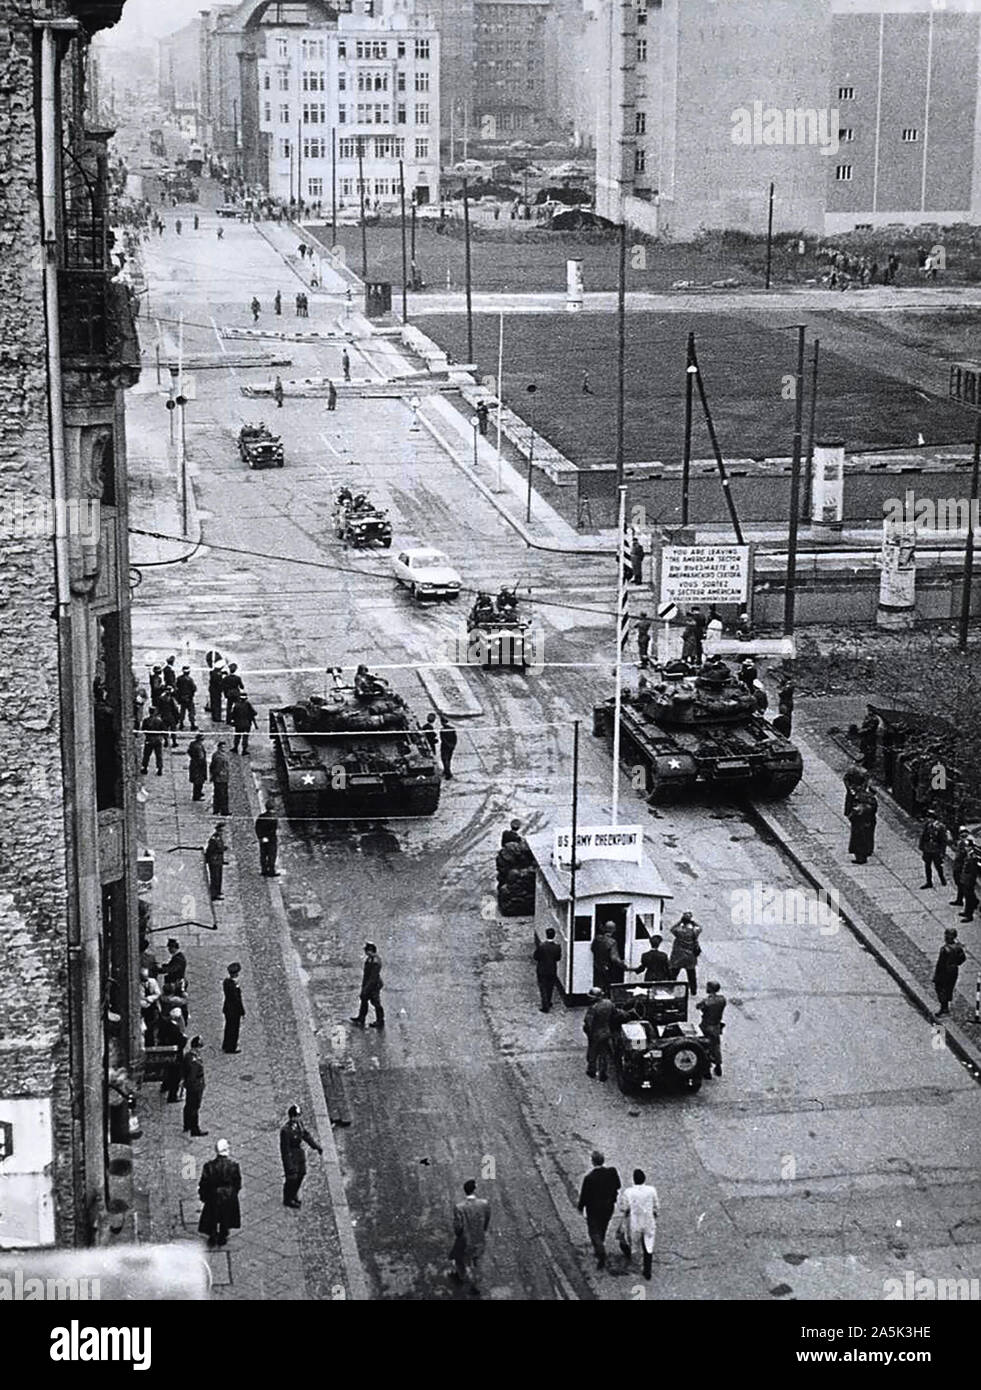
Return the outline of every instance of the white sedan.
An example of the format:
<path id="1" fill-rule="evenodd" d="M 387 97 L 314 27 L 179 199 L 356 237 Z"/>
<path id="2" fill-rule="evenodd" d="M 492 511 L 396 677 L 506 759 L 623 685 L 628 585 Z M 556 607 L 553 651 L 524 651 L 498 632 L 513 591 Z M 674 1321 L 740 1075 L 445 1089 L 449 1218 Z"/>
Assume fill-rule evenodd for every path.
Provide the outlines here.
<path id="1" fill-rule="evenodd" d="M 408 588 L 413 598 L 420 600 L 458 597 L 463 582 L 443 552 L 430 548 L 413 548 L 401 550 L 392 556 L 392 568 L 399 584 Z"/>

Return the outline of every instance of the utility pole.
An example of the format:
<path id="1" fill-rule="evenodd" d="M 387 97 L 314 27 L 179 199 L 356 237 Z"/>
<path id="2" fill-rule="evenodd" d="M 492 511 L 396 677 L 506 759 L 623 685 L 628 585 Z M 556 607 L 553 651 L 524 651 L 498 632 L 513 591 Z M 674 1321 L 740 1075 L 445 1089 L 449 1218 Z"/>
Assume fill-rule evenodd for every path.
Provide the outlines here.
<path id="1" fill-rule="evenodd" d="M 693 378 L 696 384 L 716 462 L 725 499 L 738 544 L 744 544 L 744 539 L 734 499 L 732 495 L 731 484 L 728 478 L 722 453 L 715 428 L 696 354 L 692 343 L 692 365 L 694 369 Z"/>
<path id="2" fill-rule="evenodd" d="M 360 207 L 361 240 L 362 246 L 362 281 L 367 282 L 368 270 L 367 245 L 365 217 L 365 194 L 363 170 L 363 137 L 358 138 L 358 160 Z"/>
<path id="3" fill-rule="evenodd" d="M 399 163 L 400 206 L 401 238 L 402 280 L 402 313 L 403 325 L 407 322 L 408 317 L 407 304 L 407 260 L 406 227 L 405 189 L 404 180 L 404 161 L 400 158 Z"/>
<path id="4" fill-rule="evenodd" d="M 622 486 L 624 470 L 625 390 L 625 352 L 626 348 L 625 319 L 626 243 L 626 223 L 621 221 L 619 243 L 617 295 L 617 404 L 616 427 L 616 481 L 618 488 Z"/>
<path id="5" fill-rule="evenodd" d="M 535 394 L 538 387 L 534 384 L 529 384 L 526 389 L 530 399 L 531 427 L 528 462 L 526 514 L 526 523 L 530 523 L 531 519 L 532 489 L 532 476 L 535 438 Z"/>
<path id="6" fill-rule="evenodd" d="M 331 205 L 332 247 L 337 244 L 337 189 L 336 166 L 336 127 L 332 127 L 331 134 L 331 190 L 332 200 Z"/>
<path id="7" fill-rule="evenodd" d="M 794 622 L 796 574 L 803 421 L 803 404 L 806 327 L 800 324 L 798 331 L 797 366 L 795 376 L 795 409 L 787 561 L 785 583 L 784 636 L 793 635 Z"/>
<path id="8" fill-rule="evenodd" d="M 411 238 L 411 264 L 415 269 L 416 259 L 416 222 L 417 208 L 414 200 L 411 205 L 411 224 L 410 228 Z"/>
<path id="9" fill-rule="evenodd" d="M 572 833 L 570 876 L 570 922 L 572 937 L 574 937 L 575 925 L 577 870 L 576 845 L 577 841 L 578 817 L 579 752 L 580 719 L 574 720 L 573 744 L 572 801 L 571 829 Z M 568 977 L 571 987 L 571 958 L 568 967 L 570 973 Z"/>
<path id="10" fill-rule="evenodd" d="M 818 394 L 819 368 L 819 355 L 820 339 L 815 339 L 813 346 L 807 449 L 805 458 L 804 481 L 802 490 L 800 512 L 802 520 L 807 520 L 812 514 L 813 459 L 816 433 L 816 418 Z"/>
<path id="11" fill-rule="evenodd" d="M 959 629 L 958 650 L 963 653 L 967 651 L 973 581 L 974 533 L 974 518 L 978 508 L 979 488 L 979 471 L 981 471 L 981 409 L 976 416 L 971 492 L 971 497 L 969 506 L 967 535 L 965 545 L 964 572 Z"/>
<path id="12" fill-rule="evenodd" d="M 303 212 L 302 183 L 302 124 L 298 119 L 296 144 L 297 148 L 297 215 L 298 221 L 302 220 Z"/>
<path id="13" fill-rule="evenodd" d="M 617 610 L 615 635 L 616 655 L 613 742 L 612 823 L 615 828 L 618 824 L 621 732 L 623 643 L 621 639 L 623 616 L 627 601 L 625 569 L 622 563 L 621 549 L 626 527 L 626 486 L 621 483 L 618 488 L 618 538 L 617 561 L 619 568 L 617 595 Z"/>
<path id="14" fill-rule="evenodd" d="M 463 206 L 465 249 L 465 272 L 468 354 L 467 360 L 468 364 L 473 364 L 474 357 L 472 298 L 472 281 L 468 183 L 465 177 L 463 183 Z"/>
<path id="15" fill-rule="evenodd" d="M 690 468 L 691 460 L 693 404 L 694 390 L 694 379 L 698 368 L 694 365 L 695 357 L 695 334 L 689 331 L 687 342 L 686 356 L 685 405 L 685 424 L 684 451 L 682 476 L 681 525 L 687 527 L 689 520 Z"/>
<path id="16" fill-rule="evenodd" d="M 768 222 L 766 256 L 766 269 L 765 288 L 770 290 L 771 284 L 772 254 L 773 222 L 774 198 L 774 184 L 772 181 L 769 185 L 768 206 Z"/>

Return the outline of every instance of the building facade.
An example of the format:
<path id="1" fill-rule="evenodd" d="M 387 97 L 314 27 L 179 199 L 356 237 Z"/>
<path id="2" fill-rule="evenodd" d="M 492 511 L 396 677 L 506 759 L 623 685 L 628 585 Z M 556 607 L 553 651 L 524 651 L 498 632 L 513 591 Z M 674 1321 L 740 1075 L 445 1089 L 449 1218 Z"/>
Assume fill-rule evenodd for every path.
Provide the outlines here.
<path id="1" fill-rule="evenodd" d="M 493 141 L 547 137 L 555 131 L 555 123 L 548 108 L 550 88 L 546 23 L 551 13 L 551 0 L 474 0 L 475 61 L 473 102 L 476 117 L 471 132 L 472 137 Z"/>
<path id="2" fill-rule="evenodd" d="M 967 0 L 752 0 L 726 6 L 711 0 L 614 0 L 601 14 L 603 62 L 597 101 L 597 212 L 655 235 L 683 239 L 715 227 L 765 233 L 770 183 L 774 185 L 774 229 L 823 234 L 884 223 L 977 221 L 981 205 L 981 108 L 979 101 L 980 12 Z"/>
<path id="3" fill-rule="evenodd" d="M 0 934 L 4 943 L 0 1011 L 0 1246 L 88 1244 L 103 1235 L 109 1204 L 110 1066 L 130 1067 L 140 1055 L 135 795 L 123 391 L 138 378 L 139 360 L 129 294 L 114 278 L 109 239 L 108 131 L 94 126 L 83 86 L 89 38 L 120 18 L 124 0 L 61 0 L 39 16 L 28 0 L 1 0 L 0 17 L 10 41 L 1 60 L 8 118 L 0 131 L 0 155 L 9 174 L 4 210 L 8 242 L 3 262 L 2 467 L 0 474 L 0 582 L 4 613 L 4 699 L 0 705 L 0 761 L 4 783 L 4 853 L 0 862 Z"/>

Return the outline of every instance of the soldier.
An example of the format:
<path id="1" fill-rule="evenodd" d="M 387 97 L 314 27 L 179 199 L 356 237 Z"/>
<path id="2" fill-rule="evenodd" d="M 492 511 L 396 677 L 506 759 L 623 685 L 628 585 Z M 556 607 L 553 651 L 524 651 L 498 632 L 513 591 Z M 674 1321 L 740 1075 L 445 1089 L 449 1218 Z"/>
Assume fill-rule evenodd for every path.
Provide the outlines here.
<path id="1" fill-rule="evenodd" d="M 181 674 L 177 677 L 175 689 L 180 714 L 179 728 L 183 730 L 185 723 L 185 717 L 189 718 L 190 728 L 193 731 L 197 729 L 194 699 L 197 687 L 191 675 L 191 670 L 190 666 L 183 666 Z"/>
<path id="2" fill-rule="evenodd" d="M 875 831 L 877 815 L 877 799 L 873 790 L 869 786 L 865 791 L 855 796 L 849 816 L 851 828 L 848 850 L 857 864 L 865 864 L 874 850 Z"/>
<path id="3" fill-rule="evenodd" d="M 144 735 L 141 770 L 143 774 L 147 773 L 151 755 L 155 759 L 157 776 L 163 776 L 163 749 L 165 741 L 164 722 L 157 710 L 153 710 L 143 719 L 142 726 Z"/>
<path id="4" fill-rule="evenodd" d="M 251 301 L 250 308 L 253 318 L 254 324 L 258 322 L 261 307 L 258 299 L 254 296 Z"/>
<path id="5" fill-rule="evenodd" d="M 170 686 L 165 686 L 161 692 L 157 706 L 157 710 L 165 728 L 169 733 L 172 747 L 179 746 L 176 734 L 180 721 L 180 708 L 173 690 Z"/>
<path id="6" fill-rule="evenodd" d="M 583 1029 L 588 1041 L 586 1075 L 592 1078 L 597 1078 L 606 1082 L 611 1054 L 611 1020 L 616 1008 L 610 999 L 605 997 L 601 988 L 595 986 L 588 991 L 592 1002 L 584 1018 Z"/>
<path id="7" fill-rule="evenodd" d="M 425 723 L 422 728 L 423 735 L 427 742 L 434 757 L 434 759 L 439 750 L 440 738 L 440 732 L 436 722 L 437 717 L 435 713 L 431 712 L 427 715 Z"/>
<path id="8" fill-rule="evenodd" d="M 646 611 L 641 611 L 636 622 L 636 636 L 638 648 L 639 663 L 642 668 L 647 668 L 649 664 L 649 652 L 651 628 L 651 621 Z"/>
<path id="9" fill-rule="evenodd" d="M 686 911 L 670 930 L 674 938 L 669 963 L 669 971 L 672 979 L 677 979 L 682 970 L 685 972 L 692 997 L 697 991 L 697 961 L 701 951 L 699 940 L 702 928 L 694 920 L 692 913 Z"/>
<path id="10" fill-rule="evenodd" d="M 701 1031 L 710 1044 L 710 1057 L 713 1063 L 713 1074 L 717 1077 L 722 1077 L 721 1035 L 725 1025 L 722 1020 L 727 1003 L 726 997 L 721 993 L 721 987 L 718 981 L 709 981 L 706 985 L 707 996 L 697 1003 L 696 1007 L 701 1015 Z"/>
<path id="11" fill-rule="evenodd" d="M 223 884 L 223 870 L 226 860 L 226 846 L 224 838 L 224 823 L 218 822 L 205 847 L 204 856 L 208 874 L 211 901 L 223 900 L 222 888 Z"/>
<path id="12" fill-rule="evenodd" d="M 162 1078 L 160 1090 L 165 1094 L 168 1103 L 176 1103 L 182 1074 L 182 1063 L 183 1053 L 187 1042 L 181 1009 L 175 1005 L 159 1023 L 157 1033 L 157 1045 L 161 1047 L 172 1047 L 177 1051 L 167 1064 Z"/>
<path id="13" fill-rule="evenodd" d="M 512 819 L 509 828 L 502 832 L 501 843 L 501 848 L 510 843 L 516 843 L 524 846 L 525 840 L 521 833 L 521 822 L 517 819 Z"/>
<path id="14" fill-rule="evenodd" d="M 278 848 L 278 819 L 271 808 L 267 807 L 255 820 L 255 831 L 259 845 L 260 869 L 262 876 L 279 876 L 276 867 Z"/>
<path id="15" fill-rule="evenodd" d="M 274 381 L 273 394 L 277 408 L 282 408 L 284 397 L 284 387 L 280 375 L 277 374 Z"/>
<path id="16" fill-rule="evenodd" d="M 919 848 L 925 871 L 925 882 L 920 886 L 924 889 L 932 888 L 932 873 L 935 868 L 941 885 L 946 886 L 944 863 L 948 839 L 947 829 L 934 812 L 929 811 L 919 838 Z"/>
<path id="17" fill-rule="evenodd" d="M 964 903 L 964 912 L 960 915 L 960 919 L 967 922 L 972 921 L 978 905 L 977 888 L 977 881 L 980 867 L 977 847 L 972 840 L 968 850 L 961 873 L 959 888 L 963 891 Z"/>
<path id="18" fill-rule="evenodd" d="M 614 970 L 622 970 L 626 968 L 625 963 L 620 956 L 614 933 L 616 929 L 613 922 L 609 921 L 604 924 L 592 943 L 594 986 L 598 987 L 603 994 L 608 994 Z"/>
<path id="19" fill-rule="evenodd" d="M 451 779 L 453 774 L 451 770 L 452 760 L 458 741 L 458 733 L 445 715 L 440 715 L 439 746 L 439 751 L 443 769 L 444 778 Z"/>
<path id="20" fill-rule="evenodd" d="M 702 658 L 702 646 L 700 630 L 696 622 L 691 617 L 686 624 L 683 632 L 682 647 L 682 660 L 692 665 L 700 665 Z"/>
<path id="21" fill-rule="evenodd" d="M 479 400 L 475 411 L 478 422 L 479 433 L 483 436 L 487 436 L 489 415 L 489 409 L 485 401 Z"/>
<path id="22" fill-rule="evenodd" d="M 960 967 L 967 957 L 963 947 L 957 940 L 958 930 L 951 928 L 944 931 L 944 943 L 940 949 L 933 977 L 933 981 L 940 1006 L 937 1017 L 949 1014 L 952 999 Z"/>
<path id="23" fill-rule="evenodd" d="M 327 385 L 328 392 L 327 399 L 327 407 L 328 411 L 335 411 L 337 399 L 337 391 L 332 380 L 328 380 Z"/>
<path id="24" fill-rule="evenodd" d="M 203 799 L 203 788 L 208 776 L 208 757 L 202 734 L 198 733 L 190 743 L 186 751 L 189 759 L 189 780 L 192 785 L 192 801 L 199 801 Z"/>
<path id="25" fill-rule="evenodd" d="M 641 584 L 643 580 L 643 563 L 645 556 L 645 550 L 639 538 L 634 534 L 631 545 L 631 562 L 632 568 L 631 583 L 636 586 Z"/>
<path id="26" fill-rule="evenodd" d="M 342 353 L 342 365 L 343 377 L 345 382 L 350 382 L 350 359 L 347 349 L 345 348 Z"/>
<path id="27" fill-rule="evenodd" d="M 359 1015 L 351 1017 L 350 1022 L 364 1029 L 369 1002 L 374 1010 L 375 1017 L 370 1027 L 381 1030 L 385 1027 L 385 1017 L 380 995 L 383 984 L 381 972 L 382 962 L 374 943 L 366 942 L 364 947 L 365 955 L 361 988 Z"/>
<path id="28" fill-rule="evenodd" d="M 237 663 L 230 663 L 228 670 L 223 679 L 222 689 L 226 702 L 226 723 L 232 724 L 232 713 L 235 703 L 244 687 L 244 681 L 238 674 L 238 668 Z"/>
<path id="29" fill-rule="evenodd" d="M 182 1073 L 185 1090 L 185 1102 L 183 1112 L 183 1132 L 194 1137 L 204 1137 L 209 1132 L 201 1130 L 199 1122 L 199 1113 L 206 1083 L 202 1057 L 203 1039 L 197 1035 L 192 1038 L 183 1060 Z"/>
<path id="30" fill-rule="evenodd" d="M 223 1053 L 234 1054 L 239 1051 L 239 1038 L 241 1021 L 245 1014 L 239 978 L 241 971 L 241 964 L 233 961 L 227 968 L 227 974 L 223 984 L 223 1002 L 222 1011 L 225 1022 L 222 1045 Z"/>
<path id="31" fill-rule="evenodd" d="M 280 1150 L 284 1173 L 283 1206 L 298 1209 L 301 1205 L 299 1192 L 306 1173 L 306 1160 L 303 1145 L 307 1145 L 322 1155 L 323 1149 L 302 1124 L 300 1107 L 295 1104 L 289 1107 L 287 1120 L 280 1132 Z"/>
<path id="32" fill-rule="evenodd" d="M 845 793 L 844 814 L 846 818 L 850 817 L 856 798 L 868 791 L 869 781 L 868 771 L 856 764 L 848 768 L 845 773 L 843 779 L 846 791 Z"/>
<path id="33" fill-rule="evenodd" d="M 282 298 L 280 290 L 277 289 L 274 299 L 274 311 L 277 316 L 280 316 L 282 311 Z"/>
<path id="34" fill-rule="evenodd" d="M 216 749 L 212 755 L 209 771 L 209 778 L 213 787 L 213 814 L 224 816 L 229 815 L 228 804 L 228 788 L 230 764 L 224 741 L 219 741 Z"/>
<path id="35" fill-rule="evenodd" d="M 952 873 L 953 881 L 957 889 L 956 899 L 950 901 L 950 905 L 964 906 L 964 892 L 962 882 L 962 873 L 967 857 L 974 845 L 973 839 L 965 827 L 960 827 L 957 832 L 957 840 L 953 856 Z"/>
<path id="36" fill-rule="evenodd" d="M 249 752 L 250 731 L 257 728 L 257 713 L 245 690 L 241 688 L 239 696 L 232 709 L 232 723 L 235 730 L 232 753 L 238 753 L 241 741 L 241 753 L 247 756 Z"/>
<path id="37" fill-rule="evenodd" d="M 204 1164 L 198 1190 L 203 1206 L 199 1221 L 198 1231 L 207 1235 L 209 1248 L 225 1246 L 230 1229 L 241 1228 L 239 1193 L 242 1183 L 240 1166 L 229 1157 L 229 1145 L 227 1140 L 219 1139 L 215 1146 L 216 1157 Z"/>
<path id="38" fill-rule="evenodd" d="M 223 682 L 226 673 L 222 663 L 217 663 L 210 669 L 208 687 L 210 712 L 213 723 L 221 723 L 222 713 Z"/>
<path id="39" fill-rule="evenodd" d="M 540 995 L 540 1012 L 550 1012 L 553 992 L 557 981 L 557 967 L 562 954 L 561 948 L 555 939 L 556 933 L 554 928 L 550 927 L 545 930 L 545 939 L 537 944 L 534 953 L 536 964 L 536 974 Z"/>
<path id="40" fill-rule="evenodd" d="M 164 688 L 164 682 L 162 674 L 162 669 L 159 665 L 155 665 L 152 669 L 149 679 L 149 687 L 150 701 L 155 708 L 160 695 Z"/>

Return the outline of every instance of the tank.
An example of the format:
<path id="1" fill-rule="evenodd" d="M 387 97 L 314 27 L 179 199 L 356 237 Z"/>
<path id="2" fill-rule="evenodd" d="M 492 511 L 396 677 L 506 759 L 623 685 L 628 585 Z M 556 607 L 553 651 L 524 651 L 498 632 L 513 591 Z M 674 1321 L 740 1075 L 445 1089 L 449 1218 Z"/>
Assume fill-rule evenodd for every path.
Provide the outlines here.
<path id="1" fill-rule="evenodd" d="M 354 686 L 343 683 L 340 672 L 332 672 L 334 686 L 327 699 L 313 695 L 300 703 L 269 710 L 270 729 L 288 817 L 298 819 L 432 815 L 439 805 L 441 774 L 435 752 L 403 698 L 391 690 L 385 681 L 369 675 L 361 668 Z"/>
<path id="2" fill-rule="evenodd" d="M 648 683 L 642 675 L 638 690 L 623 692 L 621 712 L 621 756 L 624 761 L 644 768 L 649 800 L 669 801 L 700 785 L 730 793 L 774 799 L 788 795 L 803 777 L 801 752 L 761 715 L 754 696 L 717 657 L 696 669 L 677 661 L 664 666 L 658 683 Z M 594 734 L 612 739 L 615 702 L 611 699 L 594 708 Z"/>

